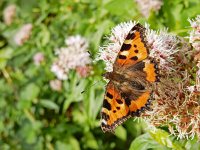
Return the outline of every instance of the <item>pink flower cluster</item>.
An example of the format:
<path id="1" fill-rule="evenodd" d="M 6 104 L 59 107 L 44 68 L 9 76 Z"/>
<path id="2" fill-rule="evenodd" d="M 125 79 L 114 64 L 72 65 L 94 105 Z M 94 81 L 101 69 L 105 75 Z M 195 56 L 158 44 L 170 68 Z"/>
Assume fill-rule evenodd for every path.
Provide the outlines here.
<path id="1" fill-rule="evenodd" d="M 161 7 L 163 3 L 163 1 L 161 0 L 136 0 L 134 1 L 138 4 L 140 11 L 143 15 L 144 16 L 147 18 L 149 17 L 151 11 L 153 11 L 157 12 Z"/>
<path id="2" fill-rule="evenodd" d="M 62 80 L 66 80 L 68 75 L 68 72 L 72 69 L 77 69 L 80 74 L 81 75 L 86 76 L 87 72 L 88 74 L 88 69 L 86 66 L 90 64 L 91 62 L 88 51 L 88 44 L 87 40 L 79 35 L 75 35 L 77 36 L 71 36 L 69 37 L 65 40 L 66 46 L 58 49 L 56 51 L 56 55 L 58 55 L 58 57 L 54 62 L 51 68 L 51 71 L 56 75 L 58 79 Z"/>
<path id="3" fill-rule="evenodd" d="M 26 24 L 21 27 L 19 31 L 15 34 L 14 39 L 15 43 L 20 46 L 24 44 L 30 37 L 32 30 L 32 26 L 33 28 L 32 24 L 28 23 L 30 24 Z"/>
<path id="4" fill-rule="evenodd" d="M 12 5 L 9 5 L 4 9 L 3 14 L 3 18 L 6 25 L 8 25 L 12 24 L 13 21 L 16 15 L 16 6 L 14 4 L 10 4 Z"/>

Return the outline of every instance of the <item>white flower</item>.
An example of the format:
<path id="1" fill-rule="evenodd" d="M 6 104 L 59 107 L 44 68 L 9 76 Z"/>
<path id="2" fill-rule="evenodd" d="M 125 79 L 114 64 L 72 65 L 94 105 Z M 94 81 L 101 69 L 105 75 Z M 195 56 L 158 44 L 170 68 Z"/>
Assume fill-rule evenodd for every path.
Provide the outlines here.
<path id="1" fill-rule="evenodd" d="M 157 31 L 157 32 L 148 28 L 147 29 L 146 35 L 148 46 L 149 46 L 150 54 L 149 56 L 153 58 L 159 62 L 159 67 L 162 69 L 171 70 L 172 68 L 170 64 L 173 60 L 174 59 L 173 54 L 174 54 L 180 50 L 177 47 L 177 45 L 179 41 L 176 36 L 172 35 L 168 33 L 167 34 L 167 30 L 163 30 Z"/>
<path id="2" fill-rule="evenodd" d="M 72 36 L 66 39 L 65 42 L 67 46 L 65 47 L 60 48 L 56 50 L 56 55 L 58 55 L 58 59 L 54 62 L 52 66 L 51 71 L 55 73 L 58 78 L 63 80 L 67 79 L 67 75 L 70 69 L 76 69 L 76 67 L 83 67 L 91 63 L 91 61 L 89 57 L 88 48 L 88 43 L 85 38 L 84 38 L 79 35 L 75 36 Z"/>
<path id="3" fill-rule="evenodd" d="M 147 18 L 148 18 L 151 11 L 153 11 L 157 12 L 161 7 L 163 3 L 162 0 L 135 0 L 135 1 L 139 6 L 141 13 Z"/>
<path id="4" fill-rule="evenodd" d="M 3 18 L 6 25 L 10 25 L 13 21 L 16 15 L 16 6 L 13 4 L 12 4 L 8 6 L 4 9 L 3 14 Z"/>
<path id="5" fill-rule="evenodd" d="M 21 27 L 19 31 L 15 34 L 14 39 L 15 43 L 18 45 L 23 45 L 25 41 L 26 42 L 28 40 L 31 34 L 32 28 L 32 24 L 28 23 L 30 24 L 26 24 Z"/>
<path id="6" fill-rule="evenodd" d="M 188 92 L 189 90 L 192 94 L 195 90 L 195 86 L 188 86 L 187 88 Z"/>
<path id="7" fill-rule="evenodd" d="M 194 29 L 190 32 L 189 41 L 192 45 L 196 51 L 200 51 L 200 15 L 198 15 L 194 20 L 190 20 L 189 18 L 189 21 L 191 25 L 191 27 Z"/>

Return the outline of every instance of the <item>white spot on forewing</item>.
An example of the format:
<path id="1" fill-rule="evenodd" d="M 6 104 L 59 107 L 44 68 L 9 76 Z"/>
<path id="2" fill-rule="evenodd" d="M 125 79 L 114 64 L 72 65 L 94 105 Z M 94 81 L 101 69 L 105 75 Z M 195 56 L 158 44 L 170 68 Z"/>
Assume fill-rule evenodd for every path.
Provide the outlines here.
<path id="1" fill-rule="evenodd" d="M 129 34 L 132 34 L 136 32 L 135 30 L 131 30 Z"/>
<path id="2" fill-rule="evenodd" d="M 124 43 L 127 44 L 131 44 L 132 42 L 132 40 L 125 40 Z"/>
<path id="3" fill-rule="evenodd" d="M 121 55 L 128 56 L 129 55 L 129 51 L 124 51 L 120 52 Z"/>
<path id="4" fill-rule="evenodd" d="M 107 121 L 104 119 L 102 119 L 101 122 L 105 124 L 106 125 L 107 125 Z"/>

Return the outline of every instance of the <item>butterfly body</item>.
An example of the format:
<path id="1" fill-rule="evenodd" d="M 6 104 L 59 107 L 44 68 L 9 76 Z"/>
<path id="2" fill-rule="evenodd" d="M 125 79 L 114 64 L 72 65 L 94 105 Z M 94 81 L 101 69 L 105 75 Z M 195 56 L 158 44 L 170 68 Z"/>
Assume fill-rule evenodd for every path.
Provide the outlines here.
<path id="1" fill-rule="evenodd" d="M 101 116 L 102 120 L 101 125 L 103 131 L 108 131 L 113 132 L 115 128 L 129 118 L 133 116 L 139 116 L 141 112 L 148 108 L 150 104 L 150 99 L 152 91 L 152 86 L 154 82 L 158 81 L 157 71 L 158 72 L 157 66 L 153 59 L 148 57 L 148 48 L 145 43 L 145 34 L 144 36 L 145 29 L 142 25 L 136 24 L 131 30 L 127 36 L 122 46 L 114 64 L 113 65 L 113 71 L 105 73 L 104 77 L 110 80 L 107 85 L 106 92 L 103 103 L 103 107 L 101 112 Z"/>

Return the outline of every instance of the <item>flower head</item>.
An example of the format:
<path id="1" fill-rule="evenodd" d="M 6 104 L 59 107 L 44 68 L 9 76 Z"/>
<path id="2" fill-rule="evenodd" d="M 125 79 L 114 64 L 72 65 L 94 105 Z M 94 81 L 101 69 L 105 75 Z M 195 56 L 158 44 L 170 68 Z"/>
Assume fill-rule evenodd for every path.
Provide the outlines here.
<path id="1" fill-rule="evenodd" d="M 79 35 L 75 36 L 72 36 L 66 39 L 65 42 L 67 46 L 65 47 L 60 48 L 56 50 L 56 55 L 58 55 L 58 57 L 51 67 L 51 71 L 55 73 L 55 74 L 59 79 L 63 80 L 67 79 L 67 75 L 70 69 L 75 69 L 78 67 L 84 67 L 89 64 L 91 63 L 91 61 L 89 57 L 88 48 L 88 43 L 85 38 L 84 38 Z"/>
<path id="2" fill-rule="evenodd" d="M 78 66 L 77 68 L 76 66 L 76 71 L 79 75 L 79 76 L 84 78 L 88 76 L 91 71 L 92 67 L 91 69 L 91 66 Z"/>
<path id="3" fill-rule="evenodd" d="M 15 43 L 18 45 L 23 45 L 30 37 L 32 29 L 32 24 L 26 24 L 22 26 L 19 31 L 15 34 L 14 39 Z"/>
<path id="4" fill-rule="evenodd" d="M 192 45 L 193 46 L 195 50 L 200 52 L 200 15 L 199 15 L 193 20 L 189 19 L 189 23 L 190 21 L 191 26 L 193 29 L 190 33 L 189 40 Z"/>
<path id="5" fill-rule="evenodd" d="M 40 52 L 36 53 L 33 57 L 33 58 L 35 65 L 39 66 L 44 60 L 44 54 Z"/>
<path id="6" fill-rule="evenodd" d="M 149 56 L 153 58 L 159 62 L 159 66 L 164 70 L 170 71 L 172 69 L 171 67 L 171 63 L 173 62 L 174 56 L 173 56 L 177 51 L 178 53 L 178 48 L 177 46 L 179 42 L 177 37 L 168 33 L 167 34 L 167 30 L 162 30 L 157 32 L 148 28 L 146 33 L 147 41 L 150 50 L 150 54 Z"/>
<path id="7" fill-rule="evenodd" d="M 12 4 L 8 6 L 4 9 L 3 14 L 3 18 L 6 25 L 8 25 L 12 24 L 13 21 L 16 15 L 16 6 L 13 4 Z"/>
<path id="8" fill-rule="evenodd" d="M 153 11 L 157 12 L 161 7 L 163 3 L 162 0 L 135 0 L 135 1 L 139 6 L 141 13 L 147 18 L 148 18 L 151 11 Z"/>

